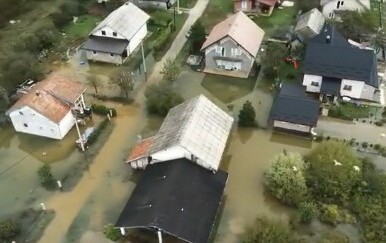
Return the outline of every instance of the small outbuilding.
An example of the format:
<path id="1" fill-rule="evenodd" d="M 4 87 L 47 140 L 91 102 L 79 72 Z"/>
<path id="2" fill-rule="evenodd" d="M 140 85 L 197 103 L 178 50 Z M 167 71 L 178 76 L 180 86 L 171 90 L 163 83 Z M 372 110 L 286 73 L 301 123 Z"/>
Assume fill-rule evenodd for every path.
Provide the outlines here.
<path id="1" fill-rule="evenodd" d="M 208 242 L 221 202 L 228 177 L 227 173 L 221 170 L 213 173 L 193 163 L 186 159 L 178 159 L 162 163 L 152 164 L 147 167 L 135 188 L 117 221 L 114 226 L 119 228 L 123 234 L 129 229 L 147 229 L 153 231 L 157 234 L 160 243 L 164 234 L 173 236 L 185 242 L 198 243 L 203 243 Z"/>
<path id="2" fill-rule="evenodd" d="M 135 51 L 147 34 L 147 21 L 149 20 L 150 16 L 131 2 L 127 2 L 107 16 L 90 34 L 87 40 L 80 48 L 85 51 L 87 59 L 90 60 L 110 63 L 121 64 Z"/>
<path id="3" fill-rule="evenodd" d="M 303 135 L 308 135 L 312 132 L 312 128 L 316 127 L 319 116 L 320 103 L 317 98 L 307 95 L 305 86 L 297 84 L 283 84 L 273 104 L 270 116 L 270 123 L 273 129 L 276 130 L 290 132 Z"/>
<path id="4" fill-rule="evenodd" d="M 323 28 L 325 23 L 325 18 L 321 12 L 317 9 L 315 8 L 301 15 L 298 20 L 294 30 L 296 35 L 302 41 L 304 41 L 315 36 L 319 34 Z"/>

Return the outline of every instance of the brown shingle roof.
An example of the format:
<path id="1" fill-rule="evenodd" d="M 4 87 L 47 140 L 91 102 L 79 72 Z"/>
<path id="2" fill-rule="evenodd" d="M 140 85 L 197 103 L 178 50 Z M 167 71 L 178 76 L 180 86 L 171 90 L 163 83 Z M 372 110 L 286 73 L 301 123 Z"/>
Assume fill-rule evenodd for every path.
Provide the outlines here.
<path id="1" fill-rule="evenodd" d="M 138 159 L 145 156 L 149 153 L 150 149 L 153 144 L 154 140 L 154 137 L 152 137 L 144 139 L 133 148 L 127 160 L 128 162 L 133 160 Z"/>
<path id="2" fill-rule="evenodd" d="M 227 36 L 231 37 L 235 41 L 255 58 L 258 52 L 265 33 L 262 29 L 258 26 L 246 15 L 240 11 L 221 22 L 214 27 L 204 43 L 201 49 L 202 50 L 206 48 Z"/>
<path id="3" fill-rule="evenodd" d="M 70 80 L 56 74 L 52 74 L 32 87 L 30 91 L 19 99 L 7 112 L 7 114 L 26 106 L 32 109 L 51 120 L 57 123 L 61 121 L 66 114 L 71 110 L 72 105 L 80 96 L 85 91 L 85 87 L 79 83 Z"/>

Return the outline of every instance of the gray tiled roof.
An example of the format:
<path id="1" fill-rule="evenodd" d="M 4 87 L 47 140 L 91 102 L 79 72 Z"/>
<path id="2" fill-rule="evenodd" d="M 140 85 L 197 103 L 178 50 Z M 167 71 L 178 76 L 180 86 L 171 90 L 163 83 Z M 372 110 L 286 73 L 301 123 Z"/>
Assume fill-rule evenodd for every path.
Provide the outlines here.
<path id="1" fill-rule="evenodd" d="M 328 26 L 317 36 L 311 39 L 307 44 L 307 48 L 304 62 L 303 71 L 306 74 L 310 74 L 343 79 L 348 79 L 362 81 L 374 87 L 379 87 L 379 83 L 377 73 L 377 61 L 374 51 L 365 49 L 361 49 L 352 45 L 332 26 Z M 330 41 L 327 41 L 327 36 L 330 36 Z"/>
<path id="2" fill-rule="evenodd" d="M 89 37 L 86 41 L 82 46 L 81 48 L 86 50 L 102 52 L 109 53 L 118 54 L 122 54 L 126 48 L 129 42 L 128 40 L 110 38 L 94 36 L 89 36 Z"/>
<path id="3" fill-rule="evenodd" d="M 131 2 L 127 2 L 111 13 L 93 30 L 91 34 L 92 34 L 101 29 L 107 26 L 116 32 L 123 36 L 130 41 L 137 32 L 148 20 L 150 16 Z"/>

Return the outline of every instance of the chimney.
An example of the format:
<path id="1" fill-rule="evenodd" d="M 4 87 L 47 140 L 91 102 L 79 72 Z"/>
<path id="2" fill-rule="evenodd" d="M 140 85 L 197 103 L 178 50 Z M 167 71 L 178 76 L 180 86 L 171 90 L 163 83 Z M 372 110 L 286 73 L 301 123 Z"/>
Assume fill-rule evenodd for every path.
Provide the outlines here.
<path id="1" fill-rule="evenodd" d="M 328 35 L 326 37 L 326 43 L 330 43 L 331 41 L 331 37 L 332 36 Z"/>

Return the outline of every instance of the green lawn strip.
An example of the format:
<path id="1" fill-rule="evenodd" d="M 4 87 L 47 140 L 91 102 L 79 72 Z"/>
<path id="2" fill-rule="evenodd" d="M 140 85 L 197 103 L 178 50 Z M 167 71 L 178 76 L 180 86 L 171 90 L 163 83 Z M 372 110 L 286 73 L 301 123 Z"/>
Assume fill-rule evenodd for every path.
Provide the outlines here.
<path id="1" fill-rule="evenodd" d="M 181 8 L 191 8 L 196 4 L 197 0 L 179 0 L 179 4 Z"/>
<path id="2" fill-rule="evenodd" d="M 220 22 L 225 19 L 228 15 L 233 13 L 233 1 L 223 0 L 210 0 L 207 7 L 205 11 L 200 19 L 205 27 L 207 32 L 209 33 L 209 32 L 214 25 Z"/>
<path id="3" fill-rule="evenodd" d="M 90 33 L 97 25 L 97 23 L 101 21 L 102 20 L 100 17 L 86 14 L 87 15 L 84 15 L 80 16 L 76 23 L 70 23 L 65 27 L 63 31 L 68 37 L 70 39 L 86 38 Z"/>
<path id="4" fill-rule="evenodd" d="M 250 16 L 253 21 L 260 27 L 265 31 L 266 36 L 271 36 L 274 32 L 276 29 L 289 27 L 295 24 L 297 12 L 297 8 L 295 7 L 286 7 L 288 8 L 278 9 L 274 9 L 274 10 L 271 16 L 261 16 L 257 17 L 255 16 Z"/>
<path id="5" fill-rule="evenodd" d="M 366 105 L 358 105 L 351 103 L 342 103 L 338 105 L 340 106 L 332 107 L 329 113 L 329 116 L 343 119 L 350 120 L 358 118 L 368 118 L 371 114 L 371 107 Z"/>

